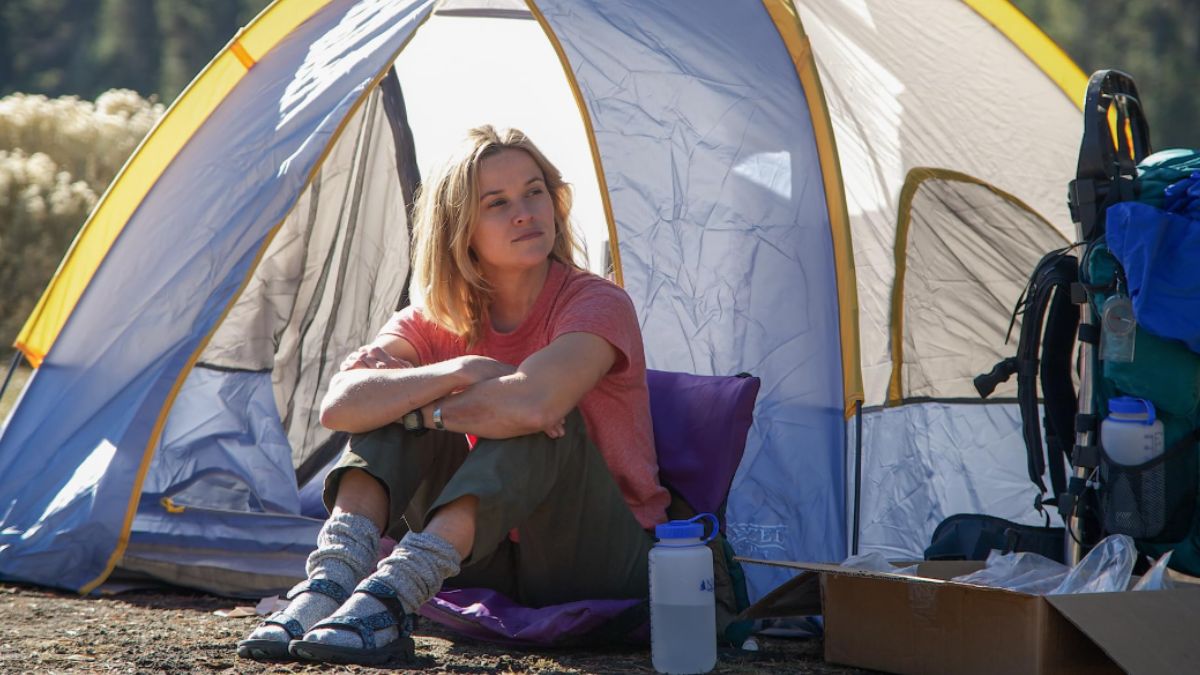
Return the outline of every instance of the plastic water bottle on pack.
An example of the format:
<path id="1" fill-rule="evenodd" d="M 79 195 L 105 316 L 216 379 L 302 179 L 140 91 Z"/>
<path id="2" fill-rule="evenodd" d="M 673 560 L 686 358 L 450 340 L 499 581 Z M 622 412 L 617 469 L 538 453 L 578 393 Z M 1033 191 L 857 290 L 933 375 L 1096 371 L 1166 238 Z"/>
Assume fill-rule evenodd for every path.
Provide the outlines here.
<path id="1" fill-rule="evenodd" d="M 1162 421 L 1156 420 L 1154 404 L 1143 399 L 1130 397 L 1117 397 L 1108 400 L 1109 414 L 1102 422 L 1100 430 L 1101 442 L 1105 458 L 1100 467 L 1101 486 L 1100 493 L 1103 526 L 1108 533 L 1128 535 L 1137 539 L 1156 537 L 1167 527 L 1174 509 L 1167 479 L 1167 466 L 1163 459 L 1165 441 Z"/>
<path id="2" fill-rule="evenodd" d="M 687 520 L 674 520 L 657 526 L 655 533 L 658 541 L 649 553 L 652 666 L 660 673 L 679 674 L 706 673 L 716 665 L 716 621 L 713 556 L 706 543 L 716 535 L 718 524 L 716 517 L 706 513 Z M 705 538 L 702 520 L 712 521 L 711 533 Z"/>
<path id="3" fill-rule="evenodd" d="M 1109 400 L 1109 415 L 1101 422 L 1101 445 L 1109 459 L 1121 465 L 1132 466 L 1143 464 L 1161 455 L 1164 450 L 1163 422 L 1156 419 L 1156 412 L 1152 402 L 1143 399 L 1131 397 L 1116 397 Z"/>

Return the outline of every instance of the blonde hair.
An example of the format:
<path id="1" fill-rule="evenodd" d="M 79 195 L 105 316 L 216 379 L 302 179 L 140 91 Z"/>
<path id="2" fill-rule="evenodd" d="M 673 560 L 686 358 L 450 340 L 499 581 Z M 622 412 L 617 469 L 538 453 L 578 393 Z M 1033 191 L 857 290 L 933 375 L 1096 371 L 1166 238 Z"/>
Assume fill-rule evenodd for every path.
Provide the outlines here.
<path id="1" fill-rule="evenodd" d="M 521 150 L 529 155 L 541 170 L 553 204 L 556 236 L 549 258 L 577 269 L 576 255 L 583 252 L 569 224 L 573 193 L 559 171 L 538 149 L 524 133 L 516 129 L 497 130 L 488 124 L 470 130 L 460 151 L 430 177 L 419 190 L 414 213 L 413 280 L 424 295 L 424 309 L 427 317 L 471 345 L 481 336 L 492 289 L 482 275 L 477 261 L 470 247 L 478 212 L 479 191 L 478 180 L 479 167 L 483 159 L 509 149 Z"/>

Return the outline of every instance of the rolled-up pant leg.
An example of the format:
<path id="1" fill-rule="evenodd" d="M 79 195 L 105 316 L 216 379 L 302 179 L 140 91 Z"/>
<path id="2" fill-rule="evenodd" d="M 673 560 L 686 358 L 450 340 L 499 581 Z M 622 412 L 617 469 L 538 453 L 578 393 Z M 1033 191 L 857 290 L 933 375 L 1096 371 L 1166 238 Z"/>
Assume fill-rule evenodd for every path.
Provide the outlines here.
<path id="1" fill-rule="evenodd" d="M 428 509 L 468 456 L 469 448 L 465 435 L 443 431 L 410 432 L 397 423 L 368 432 L 352 435 L 347 450 L 326 479 L 323 496 L 326 505 L 331 511 L 342 475 L 349 469 L 360 469 L 372 476 L 383 486 L 388 496 L 388 521 L 383 533 L 398 542 L 408 530 L 424 531 Z M 513 543 L 506 540 L 497 545 L 490 556 L 473 556 L 461 565 L 460 574 L 446 582 L 449 587 L 485 587 L 500 591 L 513 598 L 517 597 Z"/>

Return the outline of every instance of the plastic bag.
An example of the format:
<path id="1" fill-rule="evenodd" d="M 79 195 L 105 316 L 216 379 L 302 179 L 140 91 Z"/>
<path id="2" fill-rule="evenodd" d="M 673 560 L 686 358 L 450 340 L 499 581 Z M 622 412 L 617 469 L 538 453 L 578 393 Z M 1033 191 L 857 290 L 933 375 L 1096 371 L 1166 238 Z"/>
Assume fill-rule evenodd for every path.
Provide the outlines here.
<path id="1" fill-rule="evenodd" d="M 1175 584 L 1167 572 L 1167 565 L 1174 550 L 1165 553 L 1137 583 L 1132 590 L 1137 591 L 1165 590 L 1175 587 Z"/>
<path id="2" fill-rule="evenodd" d="M 1002 554 L 994 550 L 989 555 L 985 568 L 953 579 L 959 582 L 1001 588 L 1037 595 L 1050 595 L 1123 591 L 1127 589 L 1137 554 L 1133 539 L 1125 535 L 1113 535 L 1102 540 L 1075 567 L 1071 568 L 1037 554 L 1023 553 Z"/>
<path id="3" fill-rule="evenodd" d="M 1001 588 L 1038 595 L 1045 594 L 1059 586 L 1071 570 L 1067 566 L 1036 553 L 1022 552 L 1003 554 L 996 550 L 991 550 L 984 568 L 972 573 L 954 578 L 953 581 L 985 586 Z"/>
<path id="4" fill-rule="evenodd" d="M 1047 593 L 1047 595 L 1125 591 L 1128 587 L 1137 555 L 1134 539 L 1126 535 L 1112 535 L 1102 540 L 1074 567 L 1070 571 L 1059 586 Z"/>
<path id="5" fill-rule="evenodd" d="M 917 571 L 917 565 L 900 568 L 893 565 L 879 552 L 873 551 L 847 557 L 840 566 L 869 571 L 908 575 L 915 575 Z"/>

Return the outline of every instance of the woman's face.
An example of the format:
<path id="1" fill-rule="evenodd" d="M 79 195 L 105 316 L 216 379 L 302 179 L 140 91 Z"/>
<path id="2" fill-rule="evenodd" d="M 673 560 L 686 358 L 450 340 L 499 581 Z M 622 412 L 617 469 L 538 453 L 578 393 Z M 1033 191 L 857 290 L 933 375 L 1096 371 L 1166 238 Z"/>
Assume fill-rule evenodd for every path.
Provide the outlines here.
<path id="1" fill-rule="evenodd" d="M 540 168 L 530 155 L 520 150 L 506 149 L 481 160 L 478 171 L 479 193 L 478 214 L 470 244 L 478 259 L 485 278 L 498 272 L 527 270 L 545 262 L 553 247 L 556 234 L 553 203 Z"/>

